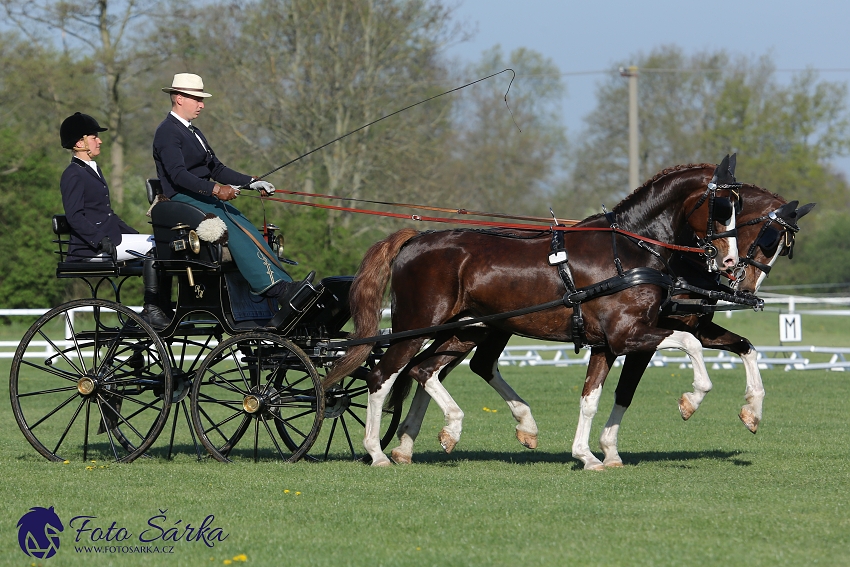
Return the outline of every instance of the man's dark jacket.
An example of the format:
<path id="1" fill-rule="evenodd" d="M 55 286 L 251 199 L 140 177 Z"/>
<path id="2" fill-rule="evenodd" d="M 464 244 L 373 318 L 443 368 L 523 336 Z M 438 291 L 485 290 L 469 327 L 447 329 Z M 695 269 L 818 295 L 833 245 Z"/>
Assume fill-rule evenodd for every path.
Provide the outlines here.
<path id="1" fill-rule="evenodd" d="M 164 196 L 171 198 L 178 192 L 186 194 L 194 193 L 206 196 L 211 196 L 215 184 L 212 179 L 222 184 L 243 185 L 249 183 L 251 178 L 228 168 L 219 161 L 203 134 L 196 128 L 196 132 L 208 149 L 204 148 L 195 135 L 170 112 L 163 122 L 158 126 L 154 136 L 153 147 L 153 155 L 157 171 L 157 175 L 162 185 Z"/>

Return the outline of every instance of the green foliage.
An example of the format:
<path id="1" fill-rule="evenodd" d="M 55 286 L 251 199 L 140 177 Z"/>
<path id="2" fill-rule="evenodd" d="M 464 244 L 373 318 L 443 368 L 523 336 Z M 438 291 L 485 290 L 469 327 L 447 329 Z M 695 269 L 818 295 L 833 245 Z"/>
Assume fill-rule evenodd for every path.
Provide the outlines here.
<path id="1" fill-rule="evenodd" d="M 678 48 L 669 45 L 635 57 L 639 72 L 640 174 L 647 179 L 663 168 L 682 163 L 716 163 L 727 153 L 738 152 L 737 178 L 773 190 L 790 200 L 817 201 L 820 205 L 814 214 L 831 209 L 847 210 L 850 205 L 850 189 L 844 179 L 830 171 L 829 160 L 850 150 L 850 117 L 847 106 L 847 86 L 843 83 L 822 81 L 812 72 L 800 72 L 787 83 L 778 80 L 769 56 L 756 59 L 736 58 L 724 51 L 701 53 L 688 57 Z M 583 210 L 589 206 L 594 213 L 600 201 L 615 202 L 633 189 L 627 186 L 628 156 L 628 106 L 627 81 L 614 75 L 599 86 L 597 107 L 589 116 L 570 183 L 562 190 L 562 199 Z"/>
<path id="2" fill-rule="evenodd" d="M 9 128 L 0 130 L 0 225 L 3 229 L 0 233 L 0 256 L 3 268 L 0 272 L 0 306 L 7 308 L 51 307 L 61 301 L 65 282 L 54 278 L 57 259 L 51 226 L 52 215 L 63 211 L 57 181 L 62 171 L 45 152 L 32 152 L 20 157 L 17 152 L 17 136 Z"/>
<path id="3" fill-rule="evenodd" d="M 767 282 L 770 285 L 793 285 L 803 287 L 809 283 L 830 284 L 845 284 L 844 292 L 850 290 L 850 212 L 836 211 L 826 211 L 815 219 L 806 217 L 800 221 L 801 230 L 796 239 L 792 261 L 788 262 L 785 258 L 779 258 Z"/>

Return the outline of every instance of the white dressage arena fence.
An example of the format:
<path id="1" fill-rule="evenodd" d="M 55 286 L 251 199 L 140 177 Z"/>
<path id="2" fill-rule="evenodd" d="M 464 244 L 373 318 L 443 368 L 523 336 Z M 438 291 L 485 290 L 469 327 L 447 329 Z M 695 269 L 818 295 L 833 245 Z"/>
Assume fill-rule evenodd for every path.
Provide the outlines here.
<path id="1" fill-rule="evenodd" d="M 780 346 L 756 346 L 759 368 L 764 369 L 846 371 L 850 368 L 850 347 L 793 346 L 784 345 Z M 540 344 L 534 345 L 508 345 L 499 358 L 499 365 L 538 366 L 564 366 L 587 365 L 591 353 L 587 348 L 576 354 L 572 343 L 554 344 Z M 850 298 L 813 298 L 797 296 L 775 296 L 764 294 L 765 303 L 787 306 L 782 312 L 829 316 L 850 316 L 850 310 L 823 309 L 811 310 L 799 310 L 796 306 L 808 304 L 850 305 Z M 734 369 L 743 364 L 739 356 L 726 352 L 706 348 L 705 355 L 706 365 L 714 369 Z M 650 362 L 650 366 L 687 368 L 691 366 L 686 354 L 670 350 L 656 352 Z M 44 315 L 50 309 L 0 309 L 0 316 L 9 317 Z M 26 355 L 36 357 L 50 357 L 54 352 L 54 347 L 47 342 L 34 340 L 30 346 L 44 347 L 44 351 L 29 349 Z M 13 358 L 20 340 L 0 341 L 0 359 Z M 66 322 L 66 336 L 70 337 L 73 320 Z M 388 318 L 390 309 L 384 309 L 383 316 Z M 615 362 L 616 367 L 622 364 L 623 356 Z M 130 307 L 140 313 L 142 307 Z M 67 345 L 55 344 L 59 349 Z M 726 315 L 732 317 L 731 311 Z"/>

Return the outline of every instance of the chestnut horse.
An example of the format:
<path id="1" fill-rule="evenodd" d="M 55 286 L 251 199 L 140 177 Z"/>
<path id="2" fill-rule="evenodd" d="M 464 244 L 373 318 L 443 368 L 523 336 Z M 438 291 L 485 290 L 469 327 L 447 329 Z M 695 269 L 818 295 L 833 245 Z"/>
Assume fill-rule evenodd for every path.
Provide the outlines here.
<path id="1" fill-rule="evenodd" d="M 514 232 L 459 230 L 421 233 L 404 229 L 373 245 L 365 256 L 351 289 L 350 300 L 356 339 L 377 335 L 381 298 L 392 272 L 393 332 L 427 328 L 463 318 L 503 313 L 560 299 L 567 289 L 557 270 L 547 263 L 550 247 L 549 233 L 521 235 Z M 447 423 L 439 435 L 443 449 L 450 453 L 460 438 L 463 413 L 439 381 L 440 375 L 458 363 L 478 342 L 484 341 L 471 364 L 499 344 L 499 352 L 511 334 L 556 341 L 574 341 L 573 304 L 487 323 L 487 327 L 404 338 L 393 343 L 366 379 L 370 390 L 364 445 L 376 466 L 391 464 L 380 448 L 379 431 L 382 406 L 396 379 L 409 383 L 415 378 L 442 408 Z M 734 214 L 724 216 L 714 211 L 716 180 L 731 177 L 726 159 L 719 168 L 709 164 L 678 166 L 661 172 L 617 205 L 612 212 L 620 228 L 656 241 L 685 244 L 696 236 L 700 242 L 722 233 L 731 235 L 709 241 L 719 253 L 723 269 L 732 270 L 738 261 Z M 585 342 L 614 356 L 671 347 L 686 350 L 694 366 L 695 401 L 711 388 L 699 341 L 688 332 L 658 327 L 661 308 L 668 298 L 670 287 L 653 282 L 636 285 L 608 295 L 596 296 L 581 304 Z M 637 241 L 609 231 L 565 232 L 564 242 L 575 288 L 585 288 L 636 268 L 650 268 L 666 274 L 673 249 Z M 360 365 L 372 348 L 369 344 L 353 347 L 332 369 L 326 381 L 328 385 Z M 525 446 L 536 446 L 537 425 L 521 418 L 516 435 Z M 579 228 L 606 228 L 612 223 L 599 214 L 580 223 Z M 528 406 L 504 383 L 506 397 L 517 406 Z M 424 352 L 419 352 L 430 337 L 434 341 Z"/>

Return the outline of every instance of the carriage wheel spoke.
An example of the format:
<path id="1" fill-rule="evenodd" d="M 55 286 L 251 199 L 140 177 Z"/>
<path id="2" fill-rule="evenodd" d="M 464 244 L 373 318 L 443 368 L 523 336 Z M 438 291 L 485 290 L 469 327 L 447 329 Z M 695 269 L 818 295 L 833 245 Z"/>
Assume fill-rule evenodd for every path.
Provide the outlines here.
<path id="1" fill-rule="evenodd" d="M 73 425 L 81 410 L 83 405 L 86 401 L 85 399 L 81 399 L 80 403 L 75 411 L 52 452 L 55 455 Z M 61 405 L 60 408 L 68 404 L 73 397 L 72 397 Z M 40 423 L 49 416 L 47 416 L 38 422 Z M 32 430 L 34 426 L 29 428 Z"/>
<path id="2" fill-rule="evenodd" d="M 75 392 L 67 399 L 52 410 L 46 415 L 33 424 L 29 426 L 29 430 L 31 431 L 64 407 L 74 399 L 78 396 Z M 81 400 L 81 404 L 83 403 Z"/>
<path id="3" fill-rule="evenodd" d="M 74 363 L 66 354 L 64 350 L 58 347 L 53 340 L 48 337 L 40 328 L 38 332 L 43 339 L 47 341 L 50 345 L 69 365 L 72 368 L 80 375 L 85 374 L 86 370 L 84 364 L 82 368 Z M 74 342 L 78 355 L 78 359 L 81 365 L 83 364 L 83 360 L 77 341 L 74 338 Z"/>
<path id="4" fill-rule="evenodd" d="M 337 420 L 334 420 L 331 429 L 326 446 L 324 454 L 324 460 L 327 460 L 329 454 L 335 431 L 337 424 Z"/>
<path id="5" fill-rule="evenodd" d="M 282 460 L 287 460 L 287 458 L 284 454 L 279 445 L 275 436 L 272 432 L 268 424 L 265 416 L 261 416 L 262 421 L 263 425 L 272 441 L 278 454 Z"/>
<path id="6" fill-rule="evenodd" d="M 80 374 L 75 374 L 50 366 L 38 365 L 26 360 L 22 360 L 20 364 L 28 366 L 37 370 L 75 383 L 79 378 Z"/>
<path id="7" fill-rule="evenodd" d="M 344 433 L 345 433 L 345 438 L 349 447 L 351 458 L 354 459 L 355 457 L 355 452 L 350 433 L 346 423 L 343 416 L 341 416 L 340 419 Z"/>
<path id="8" fill-rule="evenodd" d="M 118 454 L 115 444 L 115 442 L 108 423 L 106 417 L 104 410 L 102 406 L 105 404 L 114 412 L 114 408 L 113 408 L 98 396 L 96 399 L 98 406 L 102 425 L 109 441 L 109 443 L 116 461 L 120 460 Z M 142 437 L 128 422 L 128 427 L 138 435 Z"/>

